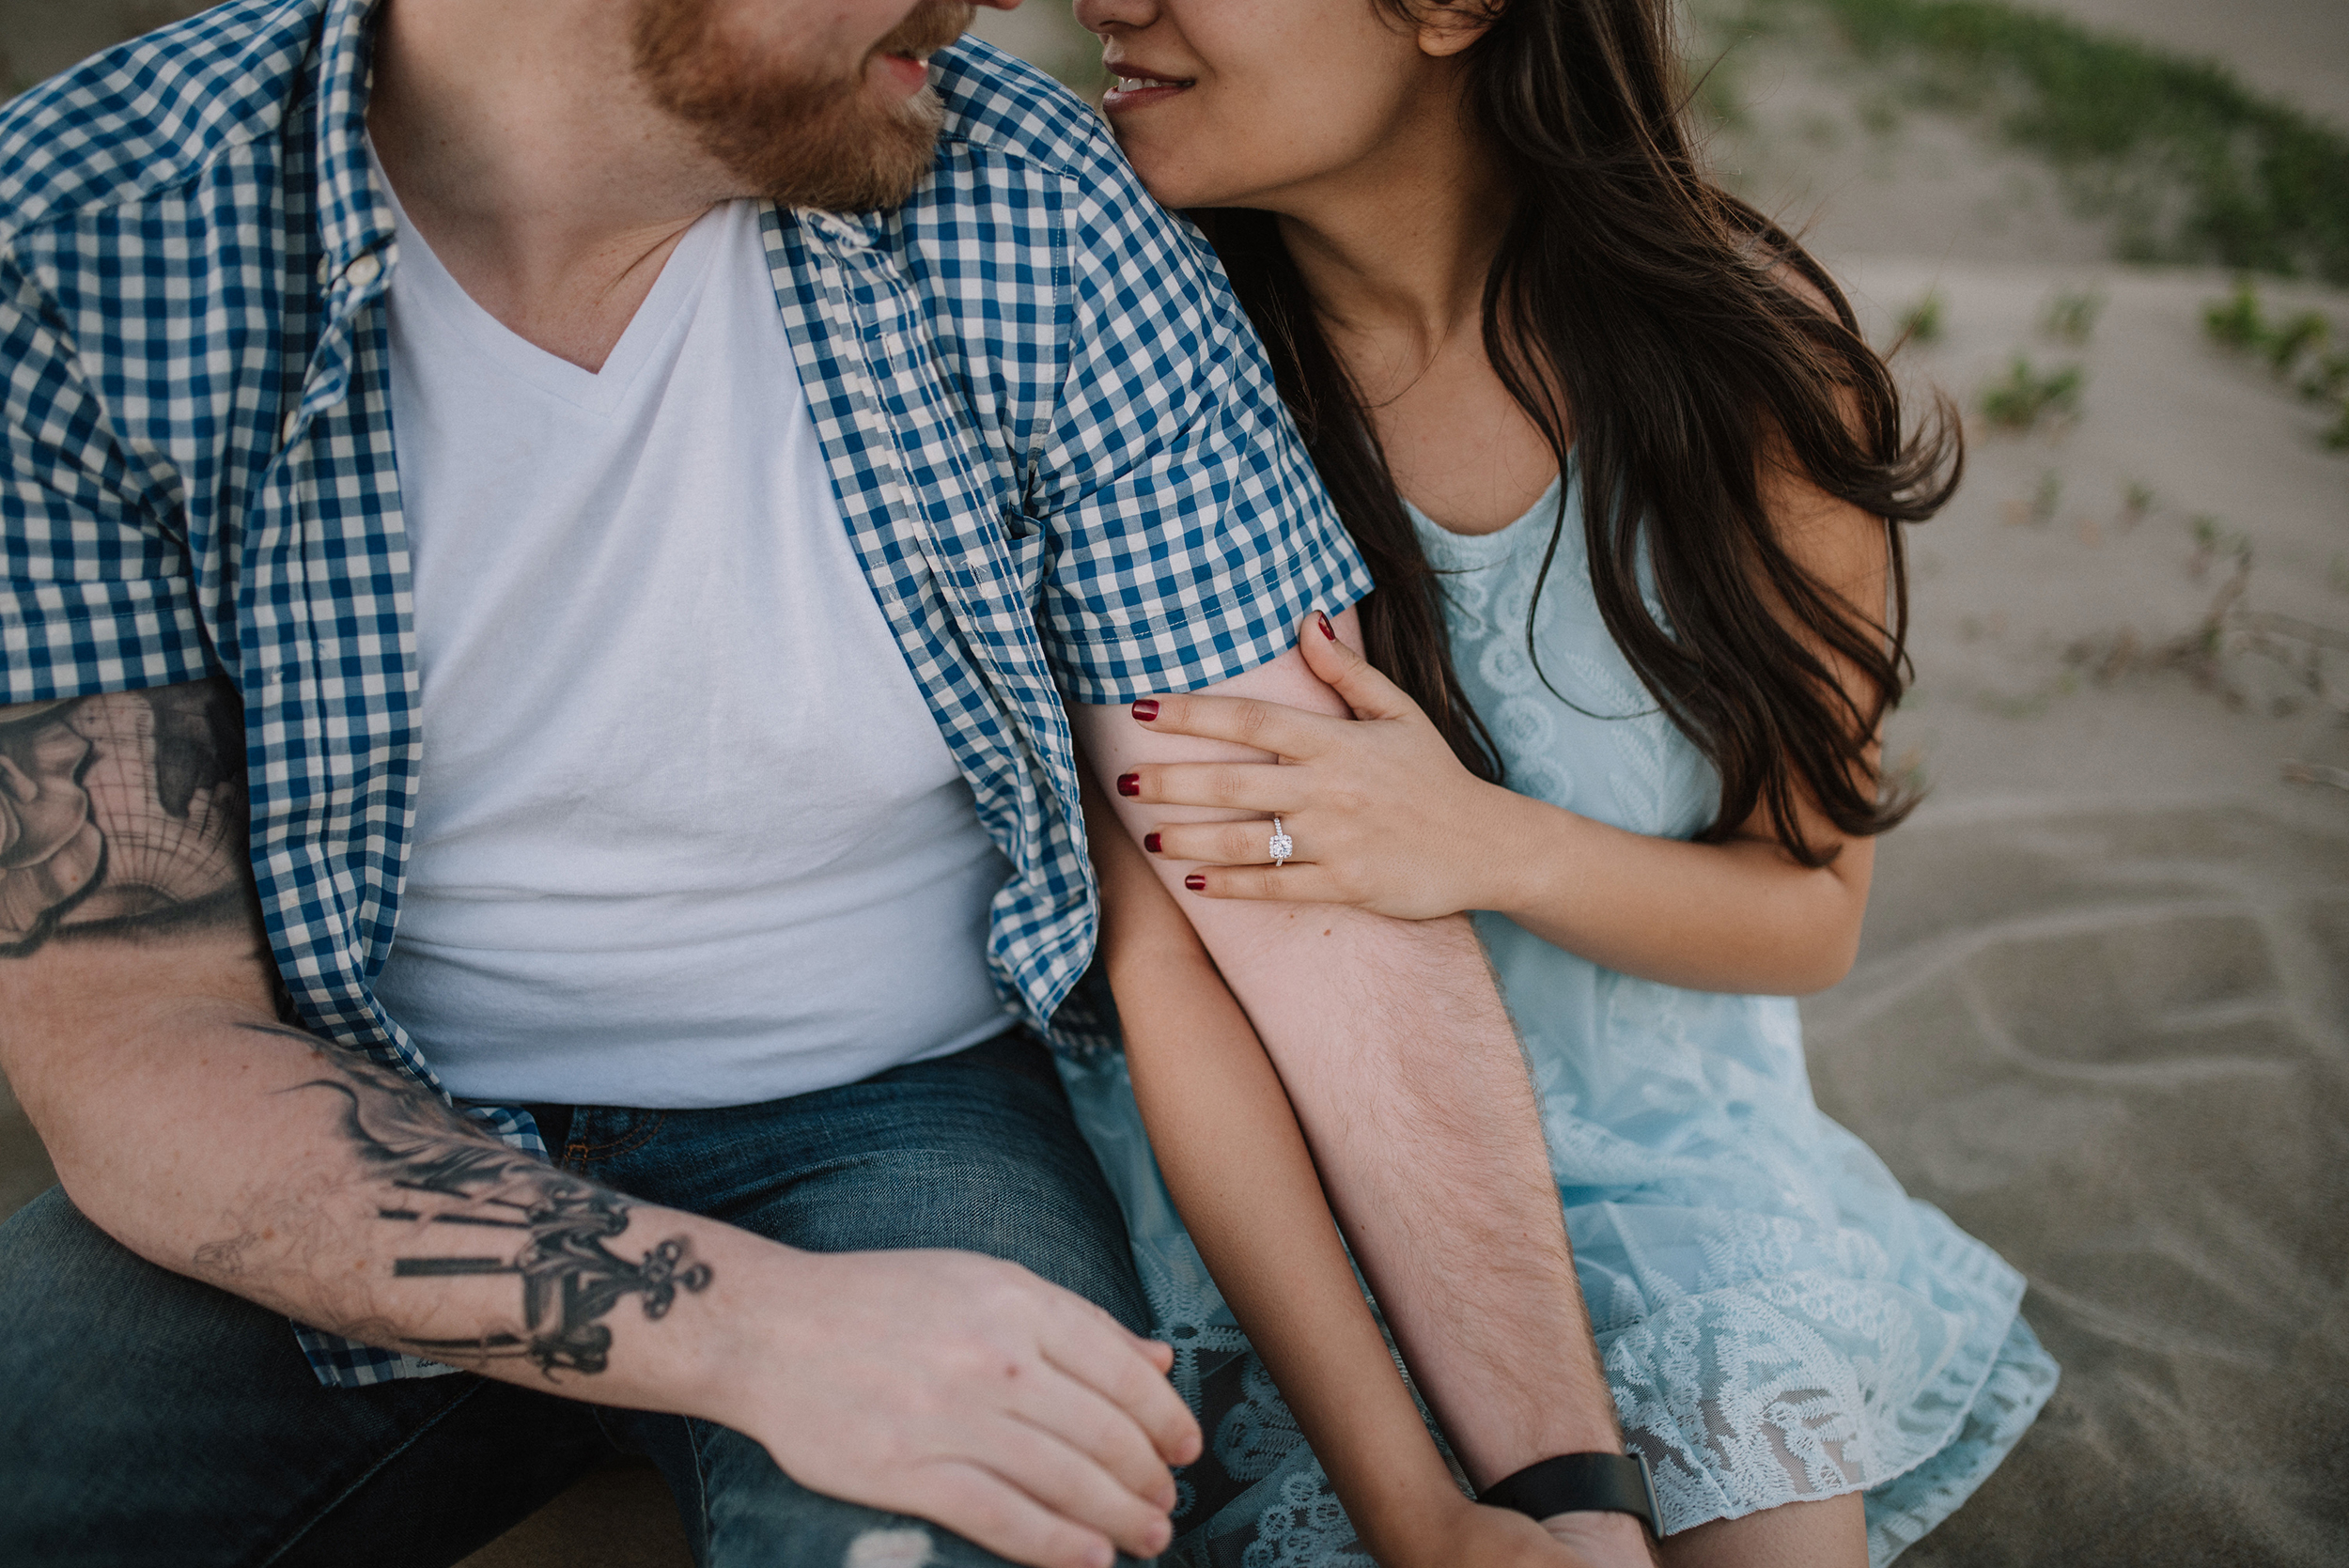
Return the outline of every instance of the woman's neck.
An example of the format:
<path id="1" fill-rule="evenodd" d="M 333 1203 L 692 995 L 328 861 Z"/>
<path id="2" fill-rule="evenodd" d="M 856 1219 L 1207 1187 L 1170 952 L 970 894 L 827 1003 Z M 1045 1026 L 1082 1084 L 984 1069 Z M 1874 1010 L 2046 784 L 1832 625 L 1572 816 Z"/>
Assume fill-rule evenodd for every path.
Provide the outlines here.
<path id="1" fill-rule="evenodd" d="M 1423 125 L 1392 143 L 1393 150 L 1280 195 L 1275 209 L 1282 237 L 1303 279 L 1326 337 L 1352 381 L 1399 492 L 1447 529 L 1474 535 L 1494 531 L 1526 514 L 1558 473 L 1555 451 L 1509 394 L 1486 355 L 1483 317 L 1486 280 L 1514 214 L 1515 191 L 1455 102 L 1440 125 Z"/>
<path id="2" fill-rule="evenodd" d="M 1413 135 L 1389 154 L 1283 194 L 1278 215 L 1281 236 L 1303 278 L 1326 330 L 1359 379 L 1374 384 L 1384 380 L 1377 361 L 1399 360 L 1398 368 L 1423 366 L 1457 336 L 1479 337 L 1485 280 L 1509 219 L 1511 192 L 1462 127 L 1450 134 Z M 1379 386 L 1365 383 L 1362 394 L 1373 403 L 1380 400 Z"/>

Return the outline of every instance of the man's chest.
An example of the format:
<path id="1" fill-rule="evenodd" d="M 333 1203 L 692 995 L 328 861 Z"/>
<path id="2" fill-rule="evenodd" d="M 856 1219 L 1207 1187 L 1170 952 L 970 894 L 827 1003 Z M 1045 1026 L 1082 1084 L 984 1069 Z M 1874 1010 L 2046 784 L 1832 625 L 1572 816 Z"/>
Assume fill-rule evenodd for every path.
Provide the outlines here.
<path id="1" fill-rule="evenodd" d="M 389 298 L 392 408 L 398 443 L 426 745 L 412 879 L 475 876 L 485 856 L 557 892 L 570 866 L 642 850 L 689 886 L 791 878 L 855 842 L 888 835 L 897 815 L 957 778 L 957 768 L 848 537 L 770 282 L 754 208 L 740 203 L 697 224 L 598 372 L 588 372 L 508 332 L 475 303 L 404 225 L 406 262 Z"/>

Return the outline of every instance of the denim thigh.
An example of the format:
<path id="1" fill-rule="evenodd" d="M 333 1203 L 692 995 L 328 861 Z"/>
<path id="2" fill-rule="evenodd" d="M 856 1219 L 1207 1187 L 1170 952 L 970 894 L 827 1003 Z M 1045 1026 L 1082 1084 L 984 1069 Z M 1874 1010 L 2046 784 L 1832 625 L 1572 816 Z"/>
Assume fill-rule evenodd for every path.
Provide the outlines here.
<path id="1" fill-rule="evenodd" d="M 561 1152 L 562 1162 L 638 1197 L 717 1219 L 794 1247 L 822 1251 L 951 1247 L 1007 1259 L 1100 1305 L 1136 1332 L 1147 1331 L 1148 1311 L 1131 1258 L 1121 1211 L 1076 1123 L 1046 1048 L 1026 1034 L 1011 1033 L 953 1055 L 902 1066 L 845 1086 L 751 1106 L 683 1111 L 578 1107 Z"/>
<path id="2" fill-rule="evenodd" d="M 0 1226 L 0 1562 L 101 1568 L 171 1564 L 447 1564 L 487 1543 L 614 1452 L 591 1406 L 463 1374 L 347 1390 L 320 1387 L 282 1315 L 139 1258 L 94 1226 L 54 1188 Z"/>

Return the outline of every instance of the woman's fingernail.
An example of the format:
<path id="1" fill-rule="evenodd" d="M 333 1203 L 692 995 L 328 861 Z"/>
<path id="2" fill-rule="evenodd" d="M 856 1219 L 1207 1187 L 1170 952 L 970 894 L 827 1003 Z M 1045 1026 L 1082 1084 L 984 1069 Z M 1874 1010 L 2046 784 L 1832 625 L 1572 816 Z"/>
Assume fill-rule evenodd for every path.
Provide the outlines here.
<path id="1" fill-rule="evenodd" d="M 1147 852 L 1155 854 L 1160 852 L 1160 834 L 1154 831 L 1145 835 L 1143 842 L 1143 846 Z"/>
<path id="2" fill-rule="evenodd" d="M 1144 698 L 1134 702 L 1131 706 L 1131 712 L 1134 720 L 1146 722 L 1156 720 L 1160 706 L 1157 700 Z"/>
<path id="3" fill-rule="evenodd" d="M 1203 874 L 1190 874 L 1184 879 L 1184 886 L 1189 890 L 1196 892 L 1204 892 L 1207 883 Z"/>
<path id="4" fill-rule="evenodd" d="M 1116 782 L 1116 787 L 1119 794 L 1126 797 L 1134 797 L 1139 795 L 1139 777 L 1137 772 L 1128 772 L 1119 776 Z"/>
<path id="5" fill-rule="evenodd" d="M 1320 630 L 1327 640 L 1336 641 L 1334 629 L 1325 613 L 1316 612 L 1316 621 Z"/>

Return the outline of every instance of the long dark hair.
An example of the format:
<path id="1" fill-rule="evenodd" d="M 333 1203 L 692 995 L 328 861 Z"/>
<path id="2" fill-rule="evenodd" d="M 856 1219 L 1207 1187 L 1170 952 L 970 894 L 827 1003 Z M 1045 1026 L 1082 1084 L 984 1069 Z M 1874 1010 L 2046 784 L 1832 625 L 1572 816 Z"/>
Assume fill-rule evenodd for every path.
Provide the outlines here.
<path id="1" fill-rule="evenodd" d="M 1885 790 L 1865 752 L 1908 679 L 1906 572 L 1901 530 L 1890 526 L 1890 626 L 1856 614 L 1782 548 L 1763 505 L 1763 472 L 1775 463 L 1891 524 L 1926 520 L 1948 500 L 1962 470 L 1961 435 L 1944 400 L 1919 430 L 1907 429 L 1897 387 L 1832 280 L 1779 227 L 1703 177 L 1690 143 L 1667 0 L 1508 0 L 1465 58 L 1469 112 L 1517 193 L 1517 208 L 1485 282 L 1484 341 L 1489 363 L 1563 465 L 1573 445 L 1594 595 L 1610 633 L 1656 702 L 1719 772 L 1719 814 L 1699 839 L 1720 842 L 1761 808 L 1790 855 L 1813 867 L 1832 858 L 1800 832 L 1796 804 L 1805 791 L 1843 835 L 1881 833 L 1914 808 L 1913 795 Z M 1242 209 L 1195 212 L 1268 346 L 1278 383 L 1342 518 L 1368 560 L 1377 586 L 1361 609 L 1368 654 L 1427 710 L 1471 770 L 1497 780 L 1500 759 L 1452 669 L 1439 578 L 1423 556 L 1354 383 L 1320 329 L 1313 300 L 1269 214 Z M 1856 702 L 1789 622 L 1859 670 L 1871 694 Z M 1537 606 L 1565 522 L 1562 505 L 1534 592 Z M 1832 317 L 1785 281 L 1791 271 L 1828 301 Z M 1373 0 L 1414 25 L 1414 0 Z M 1660 616 L 1642 599 L 1642 553 Z"/>

